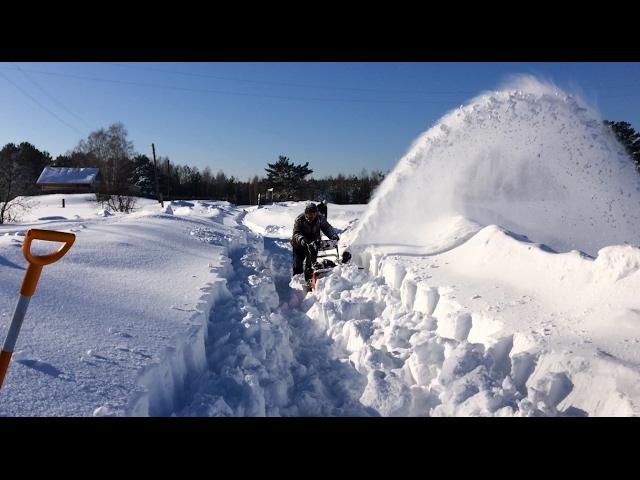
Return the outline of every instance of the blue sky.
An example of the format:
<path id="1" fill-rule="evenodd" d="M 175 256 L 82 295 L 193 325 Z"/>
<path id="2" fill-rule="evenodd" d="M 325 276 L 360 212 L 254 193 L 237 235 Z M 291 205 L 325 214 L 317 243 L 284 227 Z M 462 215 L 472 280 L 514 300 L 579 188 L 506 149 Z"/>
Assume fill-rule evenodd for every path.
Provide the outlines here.
<path id="1" fill-rule="evenodd" d="M 127 128 L 136 151 L 151 156 L 151 142 L 155 143 L 158 155 L 167 156 L 175 163 L 220 170 L 244 180 L 256 174 L 262 176 L 266 166 L 285 154 L 295 163 L 309 162 L 316 178 L 339 173 L 358 173 L 363 169 L 389 171 L 404 154 L 414 139 L 446 113 L 482 91 L 497 88 L 510 74 L 535 74 L 552 81 L 563 89 L 581 92 L 607 119 L 628 121 L 640 132 L 640 63 L 473 63 L 469 62 L 355 63 L 300 62 L 290 63 L 10 63 L 0 63 L 0 145 L 28 141 L 56 156 L 72 149 L 93 130 L 121 121 Z"/>

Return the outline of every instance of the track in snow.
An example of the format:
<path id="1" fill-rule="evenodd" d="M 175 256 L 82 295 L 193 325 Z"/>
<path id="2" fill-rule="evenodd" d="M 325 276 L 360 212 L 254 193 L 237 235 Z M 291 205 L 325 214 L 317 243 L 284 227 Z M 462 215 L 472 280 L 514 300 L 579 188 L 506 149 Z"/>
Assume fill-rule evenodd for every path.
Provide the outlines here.
<path id="1" fill-rule="evenodd" d="M 376 411 L 364 406 L 358 400 L 366 385 L 366 379 L 354 369 L 350 363 L 338 360 L 333 351 L 333 341 L 324 333 L 317 330 L 299 307 L 300 292 L 289 287 L 291 253 L 280 241 L 259 237 L 247 230 L 248 244 L 230 253 L 234 273 L 227 283 L 229 295 L 213 306 L 210 317 L 206 351 L 209 370 L 191 382 L 185 390 L 182 403 L 174 414 L 181 416 L 361 416 L 377 415 Z"/>

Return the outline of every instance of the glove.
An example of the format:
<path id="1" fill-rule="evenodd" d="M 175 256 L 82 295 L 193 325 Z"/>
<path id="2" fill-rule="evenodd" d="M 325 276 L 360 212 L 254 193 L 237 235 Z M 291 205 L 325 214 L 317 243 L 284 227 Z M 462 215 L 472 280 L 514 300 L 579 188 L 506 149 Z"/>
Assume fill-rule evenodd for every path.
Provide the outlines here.
<path id="1" fill-rule="evenodd" d="M 332 240 L 334 240 L 338 241 L 340 239 L 338 235 L 334 235 L 332 238 Z"/>
<path id="2" fill-rule="evenodd" d="M 303 247 L 303 248 L 307 246 L 307 244 L 305 240 L 303 239 L 301 239 L 300 242 L 299 241 L 301 247 Z"/>

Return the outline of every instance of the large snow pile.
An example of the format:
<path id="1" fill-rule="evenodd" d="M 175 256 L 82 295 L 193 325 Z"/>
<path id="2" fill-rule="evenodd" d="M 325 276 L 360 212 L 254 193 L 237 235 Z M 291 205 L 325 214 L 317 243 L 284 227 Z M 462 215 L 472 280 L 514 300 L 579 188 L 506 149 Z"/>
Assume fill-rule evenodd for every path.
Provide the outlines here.
<path id="1" fill-rule="evenodd" d="M 579 98 L 567 94 L 552 85 L 527 77 L 523 77 L 504 90 L 483 94 L 443 117 L 436 125 L 421 136 L 384 181 L 360 223 L 360 228 L 353 241 L 357 244 L 394 244 L 428 247 L 432 250 L 446 248 L 483 226 L 496 224 L 549 246 L 557 251 L 580 250 L 594 256 L 600 248 L 611 244 L 638 243 L 640 236 L 640 183 L 632 162 L 612 134 L 604 128 L 597 113 Z M 441 237 L 451 223 L 456 225 L 459 235 L 448 238 Z"/>
<path id="2" fill-rule="evenodd" d="M 629 246 L 604 247 L 595 261 L 576 252 L 555 254 L 508 235 L 498 227 L 489 226 L 458 248 L 431 257 L 370 256 L 369 274 L 353 265 L 336 268 L 329 276 L 320 279 L 312 302 L 306 304 L 306 315 L 335 342 L 336 354 L 348 359 L 367 381 L 366 388 L 360 392 L 360 401 L 385 416 L 466 416 L 470 415 L 517 416 L 627 416 L 640 414 L 640 349 L 640 304 L 636 293 L 640 287 L 640 249 Z"/>

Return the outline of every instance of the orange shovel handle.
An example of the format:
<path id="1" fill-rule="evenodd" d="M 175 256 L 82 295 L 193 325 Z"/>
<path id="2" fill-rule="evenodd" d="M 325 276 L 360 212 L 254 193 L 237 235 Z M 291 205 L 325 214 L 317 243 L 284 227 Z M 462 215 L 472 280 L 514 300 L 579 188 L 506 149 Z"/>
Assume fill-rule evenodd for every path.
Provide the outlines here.
<path id="1" fill-rule="evenodd" d="M 29 229 L 26 234 L 22 249 L 24 256 L 29 263 L 28 268 L 22 283 L 20 293 L 26 296 L 32 296 L 34 292 L 43 266 L 48 265 L 57 261 L 65 255 L 75 241 L 75 235 L 71 233 L 53 231 L 37 229 Z M 31 250 L 31 244 L 33 240 L 41 240 L 65 243 L 56 251 L 46 255 L 32 255 Z"/>
<path id="2" fill-rule="evenodd" d="M 64 256 L 75 241 L 75 235 L 71 233 L 36 229 L 29 229 L 26 234 L 22 249 L 25 257 L 29 263 L 41 266 L 47 265 L 55 262 Z M 54 252 L 49 254 L 36 256 L 31 254 L 31 246 L 32 240 L 40 240 L 58 242 L 64 243 L 64 245 Z"/>

